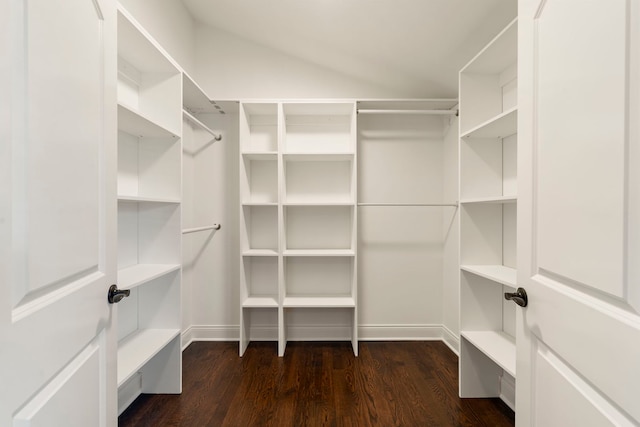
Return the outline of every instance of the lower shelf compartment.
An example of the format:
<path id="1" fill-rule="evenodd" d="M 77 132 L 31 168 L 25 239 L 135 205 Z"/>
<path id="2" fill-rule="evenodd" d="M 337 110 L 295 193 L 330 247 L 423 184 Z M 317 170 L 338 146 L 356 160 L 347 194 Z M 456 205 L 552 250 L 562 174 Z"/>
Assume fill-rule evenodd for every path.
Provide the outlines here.
<path id="1" fill-rule="evenodd" d="M 276 298 L 277 297 L 262 296 L 251 296 L 247 298 L 242 302 L 242 308 L 278 308 L 278 302 Z"/>
<path id="2" fill-rule="evenodd" d="M 516 376 L 516 346 L 515 339 L 504 332 L 498 331 L 461 331 L 461 337 L 465 339 L 486 355 L 510 375 L 515 378 Z"/>
<path id="3" fill-rule="evenodd" d="M 137 372 L 172 340 L 180 334 L 180 329 L 144 329 L 135 332 L 123 339 L 118 343 L 117 366 L 117 382 L 119 387 L 127 381 L 131 376 Z"/>

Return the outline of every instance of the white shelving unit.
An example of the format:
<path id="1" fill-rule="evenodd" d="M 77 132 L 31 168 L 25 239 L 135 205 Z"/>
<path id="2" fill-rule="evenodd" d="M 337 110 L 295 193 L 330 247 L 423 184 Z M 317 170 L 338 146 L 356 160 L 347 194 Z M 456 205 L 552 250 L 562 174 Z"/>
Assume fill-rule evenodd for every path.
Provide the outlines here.
<path id="1" fill-rule="evenodd" d="M 119 288 L 131 289 L 131 295 L 117 304 L 118 344 L 117 368 L 119 412 L 123 411 L 140 393 L 181 393 L 181 351 L 180 338 L 181 316 L 181 128 L 181 72 L 165 54 L 159 46 L 125 10 L 120 8 L 118 14 L 118 279 Z"/>
<path id="2" fill-rule="evenodd" d="M 460 145 L 459 149 L 460 167 L 460 312 L 461 341 L 460 352 L 460 397 L 501 397 L 509 404 L 513 405 L 513 396 L 506 396 L 501 384 L 515 384 L 515 304 L 504 300 L 503 292 L 514 292 L 516 287 L 517 133 L 517 21 L 514 20 L 460 71 Z"/>
<path id="3" fill-rule="evenodd" d="M 240 106 L 241 268 L 241 332 L 240 355 L 244 353 L 255 332 L 254 316 L 271 319 L 270 329 L 277 330 L 280 357 L 284 354 L 289 332 L 294 323 L 294 318 L 309 310 L 345 310 L 350 320 L 350 340 L 357 356 L 356 238 L 357 222 L 356 189 L 356 131 L 355 102 L 339 102 L 298 103 L 293 102 L 246 102 Z"/>

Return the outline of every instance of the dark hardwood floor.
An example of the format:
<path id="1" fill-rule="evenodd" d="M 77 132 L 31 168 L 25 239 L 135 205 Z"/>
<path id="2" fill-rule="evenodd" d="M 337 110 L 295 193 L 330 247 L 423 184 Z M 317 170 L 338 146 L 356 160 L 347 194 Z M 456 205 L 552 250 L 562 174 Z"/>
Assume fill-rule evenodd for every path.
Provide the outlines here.
<path id="1" fill-rule="evenodd" d="M 119 417 L 119 426 L 276 426 L 280 427 L 297 426 L 514 426 L 514 413 L 499 399 L 459 399 L 457 391 L 458 373 L 456 356 L 444 343 L 437 342 L 360 342 L 360 357 L 354 357 L 349 343 L 289 342 L 284 358 L 277 357 L 275 343 L 252 342 L 242 358 L 238 357 L 238 343 L 194 342 L 183 353 L 183 395 L 142 395 Z"/>

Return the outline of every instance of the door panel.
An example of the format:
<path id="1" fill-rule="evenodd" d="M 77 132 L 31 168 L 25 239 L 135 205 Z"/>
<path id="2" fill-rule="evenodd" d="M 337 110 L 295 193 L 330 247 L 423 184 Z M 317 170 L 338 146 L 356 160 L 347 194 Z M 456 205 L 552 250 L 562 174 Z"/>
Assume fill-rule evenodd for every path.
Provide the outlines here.
<path id="1" fill-rule="evenodd" d="M 571 425 L 640 425 L 640 407 L 636 404 L 640 391 L 640 315 L 638 301 L 640 278 L 637 267 L 640 241 L 637 222 L 640 187 L 634 180 L 640 167 L 638 121 L 639 83 L 638 0 L 520 0 L 519 5 L 519 115 L 518 282 L 529 294 L 529 307 L 517 311 L 517 391 L 516 414 L 518 425 L 556 426 Z"/>
<path id="2" fill-rule="evenodd" d="M 26 62 L 23 91 L 26 103 L 21 120 L 25 130 L 25 143 L 15 147 L 14 187 L 24 202 L 16 205 L 15 218 L 24 221 L 15 238 L 28 252 L 24 279 L 14 282 L 17 287 L 26 285 L 26 289 L 15 289 L 14 298 L 27 297 L 34 292 L 54 292 L 70 278 L 77 278 L 98 270 L 99 178 L 99 158 L 102 133 L 103 81 L 97 78 L 103 74 L 103 55 L 100 12 L 92 0 L 57 2 L 25 2 L 25 18 L 27 22 L 22 54 Z M 73 122 L 72 127 L 55 112 L 61 112 Z M 61 229 L 84 230 L 80 233 L 59 233 Z"/>
<path id="3" fill-rule="evenodd" d="M 609 2 L 574 2 L 546 1 L 537 13 L 534 41 L 536 48 L 535 76 L 536 94 L 537 138 L 534 142 L 537 160 L 535 181 L 538 185 L 536 205 L 537 217 L 537 266 L 541 271 L 558 278 L 561 283 L 567 282 L 607 293 L 617 298 L 625 298 L 625 288 L 623 276 L 624 236 L 625 161 L 626 79 L 626 2 L 618 0 Z M 607 227 L 593 227 L 606 222 Z"/>
<path id="4" fill-rule="evenodd" d="M 107 302 L 107 290 L 116 278 L 116 199 L 115 186 L 116 112 L 115 85 L 116 77 L 115 2 L 111 0 L 70 0 L 62 2 L 34 1 L 1 2 L 0 15 L 7 17 L 0 48 L 0 94 L 10 120 L 0 120 L 0 175 L 0 257 L 0 367 L 0 425 L 36 426 L 41 425 L 107 426 L 116 423 L 115 337 L 111 327 L 111 307 Z"/>
<path id="5" fill-rule="evenodd" d="M 633 425 L 626 416 L 608 402 L 606 398 L 582 379 L 580 375 L 567 365 L 545 345 L 537 341 L 534 359 L 536 374 L 534 388 L 539 392 L 535 395 L 536 405 L 536 411 L 535 424 L 543 426 L 573 426 L 588 427 L 629 426 Z M 564 411 L 556 411 L 558 401 L 568 408 Z"/>
<path id="6" fill-rule="evenodd" d="M 13 426 L 18 427 L 24 427 L 51 426 L 51 420 L 64 419 L 64 426 L 100 426 L 101 406 L 100 398 L 103 394 L 99 391 L 106 388 L 104 375 L 99 366 L 105 366 L 102 359 L 105 355 L 101 351 L 102 343 L 98 342 L 102 336 L 87 347 L 76 357 L 23 407 L 15 417 Z M 77 393 L 78 388 L 85 390 L 79 401 Z M 80 406 L 83 410 L 78 411 L 73 409 Z"/>

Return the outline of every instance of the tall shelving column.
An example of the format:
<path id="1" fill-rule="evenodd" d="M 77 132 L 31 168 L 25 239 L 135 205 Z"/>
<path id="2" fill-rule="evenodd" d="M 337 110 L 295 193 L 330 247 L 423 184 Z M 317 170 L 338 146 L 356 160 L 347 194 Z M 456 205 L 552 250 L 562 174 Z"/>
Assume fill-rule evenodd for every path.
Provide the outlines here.
<path id="1" fill-rule="evenodd" d="M 250 341 L 252 332 L 252 324 L 268 324 L 272 333 L 279 329 L 281 313 L 279 288 L 282 257 L 280 249 L 279 216 L 279 184 L 278 179 L 279 157 L 278 150 L 279 120 L 279 103 L 243 103 L 240 107 L 240 246 L 241 253 L 240 280 L 240 343 L 239 354 L 243 355 Z"/>
<path id="2" fill-rule="evenodd" d="M 461 334 L 460 357 L 460 397 L 501 397 L 512 406 L 513 390 L 502 389 L 515 387 L 515 304 L 505 301 L 502 293 L 515 291 L 516 283 L 517 123 L 517 21 L 514 20 L 462 69 L 459 76 L 460 92 L 460 208 L 460 324 Z"/>
<path id="3" fill-rule="evenodd" d="M 120 413 L 141 393 L 181 393 L 181 223 L 181 72 L 156 43 L 125 10 L 119 7 L 118 18 L 118 284 L 120 288 L 131 290 L 131 296 L 121 301 L 117 306 L 118 342 L 117 373 L 119 400 L 118 404 Z"/>
<path id="4" fill-rule="evenodd" d="M 357 219 L 356 107 L 354 102 L 336 103 L 301 103 L 282 104 L 281 169 L 280 184 L 282 212 L 281 219 L 282 264 L 281 293 L 282 309 L 280 329 L 280 354 L 284 352 L 294 312 L 324 309 L 347 312 L 351 325 L 350 339 L 354 354 L 358 355 L 357 294 Z"/>

